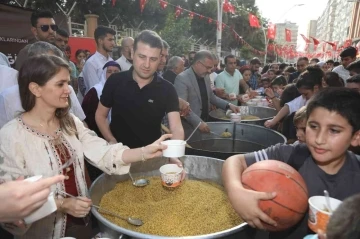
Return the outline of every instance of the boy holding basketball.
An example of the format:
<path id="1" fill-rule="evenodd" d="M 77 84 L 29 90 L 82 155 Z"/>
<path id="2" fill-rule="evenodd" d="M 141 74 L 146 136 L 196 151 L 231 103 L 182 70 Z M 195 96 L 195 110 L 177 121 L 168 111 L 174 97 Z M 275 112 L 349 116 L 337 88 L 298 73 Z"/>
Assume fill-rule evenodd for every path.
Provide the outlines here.
<path id="1" fill-rule="evenodd" d="M 303 178 L 308 188 L 309 196 L 322 195 L 325 189 L 330 193 L 331 197 L 341 200 L 360 192 L 360 164 L 353 153 L 347 151 L 350 145 L 355 146 L 359 145 L 360 139 L 360 96 L 359 92 L 344 88 L 326 88 L 315 96 L 308 104 L 307 109 L 306 144 L 290 145 L 276 145 L 260 151 L 242 155 L 234 155 L 226 160 L 223 167 L 223 182 L 232 205 L 236 211 L 250 226 L 263 229 L 263 223 L 267 223 L 276 227 L 276 221 L 272 220 L 269 216 L 259 209 L 258 204 L 260 200 L 273 200 L 276 204 L 276 192 L 258 192 L 246 189 L 242 186 L 241 177 L 242 173 L 248 166 L 262 160 L 275 159 L 287 163 L 295 168 Z M 307 214 L 297 225 L 283 232 L 271 232 L 269 238 L 274 239 L 300 239 L 308 234 L 307 219 Z"/>

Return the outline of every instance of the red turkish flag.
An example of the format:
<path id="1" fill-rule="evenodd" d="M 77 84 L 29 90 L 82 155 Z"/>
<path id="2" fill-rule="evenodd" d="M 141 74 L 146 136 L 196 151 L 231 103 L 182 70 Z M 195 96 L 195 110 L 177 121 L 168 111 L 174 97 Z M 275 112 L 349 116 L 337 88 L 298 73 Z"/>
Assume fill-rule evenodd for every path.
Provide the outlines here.
<path id="1" fill-rule="evenodd" d="M 141 13 L 142 13 L 145 7 L 147 0 L 140 0 L 140 7 Z"/>
<path id="2" fill-rule="evenodd" d="M 159 1 L 160 6 L 163 10 L 167 7 L 168 3 L 162 0 Z"/>
<path id="3" fill-rule="evenodd" d="M 268 27 L 267 38 L 270 39 L 275 39 L 276 31 L 276 25 L 271 23 L 270 23 Z"/>
<path id="4" fill-rule="evenodd" d="M 231 14 L 235 14 L 235 7 L 227 0 L 225 0 L 223 6 L 223 12 L 227 13 L 228 12 L 233 13 Z"/>
<path id="5" fill-rule="evenodd" d="M 211 24 L 213 20 L 212 18 L 208 18 L 208 23 Z"/>
<path id="6" fill-rule="evenodd" d="M 310 36 L 310 38 L 314 39 L 313 40 L 314 46 L 316 46 L 320 44 L 320 41 L 315 38 Z"/>
<path id="7" fill-rule="evenodd" d="M 351 46 L 352 42 L 352 40 L 351 39 L 347 39 L 344 43 L 344 48 Z"/>
<path id="8" fill-rule="evenodd" d="M 190 12 L 189 14 L 189 18 L 192 19 L 194 18 L 194 12 Z"/>
<path id="9" fill-rule="evenodd" d="M 308 45 L 310 42 L 311 41 L 302 34 L 299 35 L 304 39 L 304 40 Z"/>
<path id="10" fill-rule="evenodd" d="M 285 39 L 287 42 L 291 42 L 291 30 L 285 28 Z"/>
<path id="11" fill-rule="evenodd" d="M 336 42 L 327 42 L 326 40 L 326 43 L 332 46 L 333 51 L 336 51 L 337 47 L 337 46 Z"/>
<path id="12" fill-rule="evenodd" d="M 224 23 L 222 23 L 222 30 L 224 30 L 225 29 L 227 25 Z"/>
<path id="13" fill-rule="evenodd" d="M 177 18 L 181 15 L 182 11 L 182 8 L 179 6 L 177 6 L 175 12 L 175 17 Z"/>
<path id="14" fill-rule="evenodd" d="M 260 28 L 260 24 L 258 18 L 254 15 L 250 13 L 249 14 L 249 22 L 251 27 Z"/>
<path id="15" fill-rule="evenodd" d="M 112 0 L 112 6 L 114 7 L 116 3 L 116 0 Z"/>

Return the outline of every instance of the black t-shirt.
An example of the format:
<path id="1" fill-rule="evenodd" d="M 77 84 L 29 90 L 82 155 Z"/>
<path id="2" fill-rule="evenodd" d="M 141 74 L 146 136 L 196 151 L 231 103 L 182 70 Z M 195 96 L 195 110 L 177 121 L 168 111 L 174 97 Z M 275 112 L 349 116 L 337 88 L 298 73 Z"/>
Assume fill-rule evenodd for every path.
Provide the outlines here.
<path id="1" fill-rule="evenodd" d="M 179 102 L 177 94 L 173 85 L 155 73 L 152 82 L 140 89 L 137 83 L 132 76 L 133 68 L 129 69 L 131 70 L 113 74 L 106 82 L 100 100 L 103 105 L 108 108 L 112 108 L 111 113 L 111 118 L 110 129 L 116 140 L 131 148 L 145 146 L 157 140 L 161 135 L 161 121 L 165 114 L 172 112 L 179 111 Z"/>
<path id="2" fill-rule="evenodd" d="M 208 99 L 208 94 L 206 86 L 205 80 L 203 77 L 199 77 L 194 70 L 194 73 L 196 77 L 200 92 L 202 104 L 202 112 L 200 117 L 204 122 L 208 121 L 208 111 L 209 113 L 208 104 L 209 100 Z"/>
<path id="3" fill-rule="evenodd" d="M 259 161 L 271 159 L 275 159 L 287 163 L 295 168 L 303 178 L 308 188 L 309 197 L 320 195 L 321 197 L 325 189 L 327 190 L 332 197 L 341 200 L 356 194 L 360 192 L 360 165 L 359 161 L 353 153 L 349 152 L 346 153 L 346 160 L 344 164 L 337 174 L 333 175 L 330 175 L 326 173 L 320 168 L 316 164 L 305 144 L 291 145 L 284 145 L 278 144 L 261 151 L 250 153 L 245 155 L 246 162 L 248 166 Z M 270 233 L 268 238 L 275 239 L 299 239 L 304 237 L 308 234 L 313 234 L 307 226 L 308 213 L 307 212 L 303 219 L 294 227 L 282 232 Z M 296 164 L 294 160 L 297 160 Z"/>

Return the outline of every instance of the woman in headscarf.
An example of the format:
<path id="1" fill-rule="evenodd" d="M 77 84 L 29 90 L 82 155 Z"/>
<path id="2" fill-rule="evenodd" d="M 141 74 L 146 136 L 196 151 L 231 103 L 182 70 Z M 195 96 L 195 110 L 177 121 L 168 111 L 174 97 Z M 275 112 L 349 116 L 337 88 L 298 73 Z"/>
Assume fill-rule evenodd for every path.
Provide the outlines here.
<path id="1" fill-rule="evenodd" d="M 103 73 L 102 71 L 100 82 L 92 87 L 87 93 L 84 97 L 82 104 L 82 107 L 86 117 L 85 121 L 90 129 L 97 133 L 98 136 L 103 138 L 103 137 L 96 123 L 95 119 L 95 115 L 99 102 L 102 91 L 106 81 L 113 73 L 117 73 L 121 71 L 120 65 L 116 62 L 114 61 L 110 61 L 105 64 L 103 68 Z"/>

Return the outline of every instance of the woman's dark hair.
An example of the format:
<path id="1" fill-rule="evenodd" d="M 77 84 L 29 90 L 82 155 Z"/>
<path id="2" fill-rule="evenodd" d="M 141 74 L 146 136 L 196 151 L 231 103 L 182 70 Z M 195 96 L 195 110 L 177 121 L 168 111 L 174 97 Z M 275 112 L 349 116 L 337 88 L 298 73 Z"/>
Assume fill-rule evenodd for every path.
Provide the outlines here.
<path id="1" fill-rule="evenodd" d="M 305 69 L 307 70 L 304 72 L 298 77 L 298 81 L 296 82 L 296 86 L 299 90 L 301 88 L 313 90 L 315 86 L 319 86 L 319 88 L 322 88 L 322 80 L 324 76 L 324 74 L 322 70 L 318 67 L 314 66 L 309 66 Z"/>
<path id="2" fill-rule="evenodd" d="M 88 50 L 79 49 L 75 52 L 75 56 L 76 58 L 79 54 L 84 53 L 86 58 L 86 51 Z"/>
<path id="3" fill-rule="evenodd" d="M 261 74 L 265 74 L 270 68 L 270 64 L 266 64 L 268 65 L 265 65 L 261 72 Z"/>
<path id="4" fill-rule="evenodd" d="M 341 204 L 335 211 L 331 217 L 328 224 L 327 228 L 326 235 L 328 239 L 354 239 L 360 238 L 360 194 L 357 194 L 345 199 Z"/>
<path id="5" fill-rule="evenodd" d="M 288 67 L 288 64 L 284 63 L 281 63 L 279 66 L 279 70 L 284 71 L 285 68 Z"/>
<path id="6" fill-rule="evenodd" d="M 288 84 L 285 88 L 280 98 L 280 106 L 282 107 L 287 103 L 293 100 L 301 95 L 296 87 L 296 85 L 294 84 Z"/>
<path id="7" fill-rule="evenodd" d="M 240 69 L 241 74 L 242 74 L 246 73 L 244 72 L 248 70 L 251 71 L 251 70 L 250 66 L 246 65 L 244 67 L 243 65 Z"/>
<path id="8" fill-rule="evenodd" d="M 272 80 L 271 85 L 271 86 L 276 85 L 281 85 L 286 86 L 287 84 L 287 82 L 284 76 L 280 75 L 281 76 L 278 76 L 274 79 Z"/>
<path id="9" fill-rule="evenodd" d="M 344 82 L 336 72 L 327 72 L 326 74 L 325 72 L 324 80 L 326 84 L 330 87 L 344 87 Z"/>
<path id="10" fill-rule="evenodd" d="M 287 66 L 284 71 L 285 72 L 293 73 L 297 71 L 296 70 L 293 66 Z"/>
<path id="11" fill-rule="evenodd" d="M 343 87 L 327 87 L 317 93 L 309 102 L 307 108 L 307 116 L 308 118 L 315 109 L 321 107 L 331 112 L 334 112 L 340 115 L 347 120 L 352 127 L 353 134 L 360 130 L 360 109 L 359 105 L 360 99 L 360 93 L 357 91 Z"/>
<path id="12" fill-rule="evenodd" d="M 50 55 L 41 55 L 28 58 L 21 67 L 18 78 L 19 89 L 22 106 L 25 112 L 31 111 L 34 107 L 36 103 L 36 96 L 30 91 L 29 86 L 31 82 L 38 84 L 39 86 L 43 86 L 62 69 L 68 70 L 70 75 L 71 68 L 70 68 L 68 63 L 63 59 L 59 57 Z M 76 130 L 73 120 L 69 112 L 71 106 L 70 97 L 68 107 L 64 108 L 60 108 L 56 109 L 55 113 L 55 117 L 59 119 L 61 129 L 65 131 L 68 135 L 74 134 Z"/>

